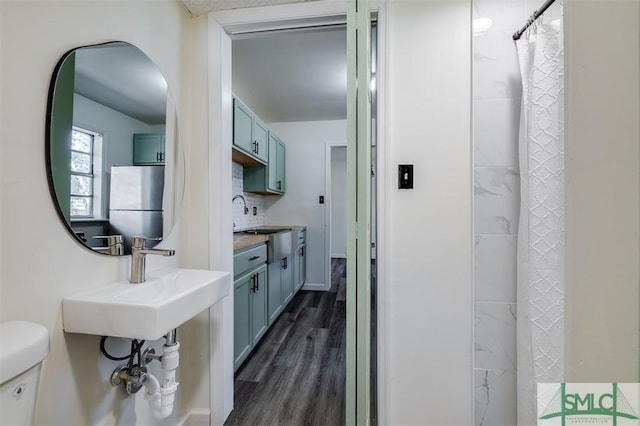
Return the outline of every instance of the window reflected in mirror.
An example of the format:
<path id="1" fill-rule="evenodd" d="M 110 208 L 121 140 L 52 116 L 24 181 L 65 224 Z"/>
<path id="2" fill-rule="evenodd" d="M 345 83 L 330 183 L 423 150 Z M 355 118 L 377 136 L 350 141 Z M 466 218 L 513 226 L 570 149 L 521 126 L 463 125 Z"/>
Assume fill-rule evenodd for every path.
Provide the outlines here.
<path id="1" fill-rule="evenodd" d="M 135 46 L 121 41 L 82 47 L 68 52 L 61 59 L 55 69 L 50 88 L 46 141 L 48 175 L 52 197 L 59 215 L 73 238 L 94 251 L 109 254 L 129 254 L 132 236 L 156 237 L 154 246 L 172 231 L 181 204 L 184 180 L 184 159 L 178 136 L 176 112 L 165 80 L 155 63 Z M 111 241 L 121 241 L 118 251 L 109 246 Z"/>

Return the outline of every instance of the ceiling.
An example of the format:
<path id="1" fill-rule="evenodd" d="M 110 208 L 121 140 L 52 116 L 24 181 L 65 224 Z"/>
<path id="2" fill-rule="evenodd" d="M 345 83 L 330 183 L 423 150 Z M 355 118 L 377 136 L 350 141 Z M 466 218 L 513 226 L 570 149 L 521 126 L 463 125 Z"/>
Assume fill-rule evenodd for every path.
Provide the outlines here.
<path id="1" fill-rule="evenodd" d="M 312 121 L 346 119 L 347 74 L 346 59 L 346 31 L 343 25 L 323 28 L 258 33 L 236 39 L 232 41 L 233 69 L 232 76 L 234 93 L 239 97 L 259 116 L 266 122 Z"/>
<path id="2" fill-rule="evenodd" d="M 166 108 L 167 83 L 157 67 L 147 56 L 134 46 L 124 43 L 111 43 L 104 45 L 81 48 L 76 51 L 74 91 L 94 101 L 148 124 L 165 124 Z"/>
<path id="3" fill-rule="evenodd" d="M 259 116 L 266 122 L 312 121 L 346 119 L 346 32 L 343 25 L 319 28 L 264 32 L 237 36 L 232 43 L 233 91 Z M 161 124 L 165 122 L 167 88 L 165 80 L 153 62 L 136 48 L 125 43 L 114 43 L 79 49 L 76 54 L 76 74 L 75 89 L 81 95 L 149 124 Z"/>
<path id="4" fill-rule="evenodd" d="M 301 3 L 307 1 L 316 1 L 314 0 L 179 0 L 182 2 L 192 15 L 196 16 L 207 13 L 216 11 L 255 7 L 276 5 L 296 3 Z"/>
<path id="5" fill-rule="evenodd" d="M 233 91 L 239 97 L 266 122 L 308 121 L 346 119 L 346 30 L 342 27 L 326 27 L 320 28 L 265 32 L 233 36 Z M 180 0 L 193 16 L 216 11 L 288 4 L 319 0 Z"/>

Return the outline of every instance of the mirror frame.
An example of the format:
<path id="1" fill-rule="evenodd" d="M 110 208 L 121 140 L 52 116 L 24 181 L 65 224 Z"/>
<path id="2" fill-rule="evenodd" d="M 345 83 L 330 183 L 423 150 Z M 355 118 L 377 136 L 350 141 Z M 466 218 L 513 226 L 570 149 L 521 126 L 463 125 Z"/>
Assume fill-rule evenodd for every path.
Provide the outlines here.
<path id="1" fill-rule="evenodd" d="M 132 43 L 120 40 L 115 40 L 106 42 L 79 46 L 65 52 L 54 66 L 49 84 L 47 99 L 45 125 L 45 164 L 49 191 L 53 205 L 60 220 L 72 239 L 90 252 L 111 257 L 127 256 L 129 254 L 113 254 L 97 250 L 91 246 L 75 233 L 71 226 L 71 221 L 67 219 L 58 200 L 54 178 L 52 147 L 52 140 L 53 110 L 56 86 L 61 69 L 70 55 L 83 48 L 92 48 L 117 44 L 122 44 L 130 46 L 138 50 L 140 54 L 144 55 L 155 65 L 165 81 L 166 79 L 155 62 L 141 49 Z M 173 221 L 170 229 L 165 232 L 163 223 L 163 238 L 157 241 L 149 240 L 147 247 L 152 247 L 160 243 L 173 232 L 178 221 L 184 197 L 186 178 L 186 168 L 184 152 L 181 141 L 177 114 L 177 110 L 174 106 L 175 120 L 175 127 L 174 131 L 175 137 L 174 149 L 180 157 L 173 160 L 177 166 L 175 173 L 181 176 L 174 176 L 174 185 L 177 189 L 173 195 L 174 211 Z M 166 104 L 168 104 L 171 94 L 167 81 L 167 97 Z M 181 179 L 176 186 L 175 184 L 176 179 Z"/>

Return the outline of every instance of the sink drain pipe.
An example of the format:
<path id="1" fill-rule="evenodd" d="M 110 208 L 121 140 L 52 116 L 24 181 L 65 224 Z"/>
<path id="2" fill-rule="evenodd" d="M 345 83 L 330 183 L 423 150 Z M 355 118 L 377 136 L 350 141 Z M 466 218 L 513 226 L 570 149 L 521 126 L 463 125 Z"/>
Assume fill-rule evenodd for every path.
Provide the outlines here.
<path id="1" fill-rule="evenodd" d="M 179 365 L 179 351 L 180 345 L 176 340 L 176 332 L 174 330 L 165 336 L 166 342 L 163 348 L 163 354 L 158 357 L 151 355 L 146 355 L 151 359 L 159 359 L 161 363 L 162 376 L 162 383 L 160 384 L 157 378 L 151 374 L 147 373 L 143 384 L 146 389 L 145 399 L 148 400 L 152 412 L 157 419 L 165 419 L 172 414 L 176 391 L 177 393 L 178 384 L 175 379 L 177 369 Z"/>

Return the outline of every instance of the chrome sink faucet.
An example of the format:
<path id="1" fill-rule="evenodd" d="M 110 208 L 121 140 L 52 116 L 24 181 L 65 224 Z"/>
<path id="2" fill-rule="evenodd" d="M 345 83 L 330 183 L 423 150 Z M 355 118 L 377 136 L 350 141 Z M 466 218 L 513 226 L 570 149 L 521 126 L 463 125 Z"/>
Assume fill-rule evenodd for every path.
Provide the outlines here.
<path id="1" fill-rule="evenodd" d="M 244 214 L 247 215 L 249 211 L 248 207 L 247 206 L 246 201 L 243 195 L 239 194 L 237 195 L 235 195 L 232 199 L 232 204 L 237 198 L 241 199 L 244 205 Z"/>
<path id="2" fill-rule="evenodd" d="M 171 256 L 175 255 L 175 250 L 167 249 L 159 249 L 147 248 L 146 245 L 147 237 L 135 236 L 132 239 L 132 249 L 131 268 L 130 283 L 143 283 L 145 280 L 145 275 L 146 255 L 150 254 L 154 255 Z"/>

